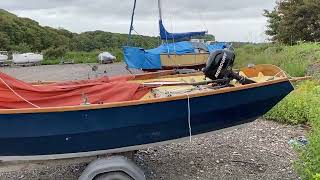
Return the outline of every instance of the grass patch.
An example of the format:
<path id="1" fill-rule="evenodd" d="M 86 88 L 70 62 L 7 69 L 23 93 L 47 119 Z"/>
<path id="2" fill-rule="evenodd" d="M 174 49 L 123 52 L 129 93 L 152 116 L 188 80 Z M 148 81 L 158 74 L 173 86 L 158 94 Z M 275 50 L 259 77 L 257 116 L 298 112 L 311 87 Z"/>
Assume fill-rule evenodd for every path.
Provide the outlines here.
<path id="1" fill-rule="evenodd" d="M 269 119 L 284 123 L 293 124 L 297 124 L 306 123 L 311 125 L 312 129 L 308 136 L 309 144 L 304 147 L 297 147 L 297 151 L 300 158 L 295 162 L 295 166 L 300 175 L 302 179 L 320 179 L 320 83 L 315 81 L 307 81 L 297 85 L 297 89 L 293 92 L 277 105 L 269 112 L 264 116 Z"/>
<path id="2" fill-rule="evenodd" d="M 285 46 L 277 44 L 268 44 L 256 45 L 250 44 L 236 49 L 237 58 L 236 59 L 236 67 L 241 67 L 245 66 L 249 64 L 273 64 L 283 69 L 292 76 L 304 76 L 308 67 L 312 63 L 320 61 L 320 45 L 317 43 L 303 43 L 298 45 L 292 46 Z"/>
<path id="3" fill-rule="evenodd" d="M 265 118 L 283 123 L 295 125 L 300 124 L 311 122 L 310 111 L 315 108 L 315 103 L 310 103 L 315 101 L 318 92 L 316 90 L 320 88 L 317 82 L 313 81 L 307 81 L 296 85 L 296 90 L 294 91 L 279 103 L 270 111 L 265 115 Z"/>
<path id="4" fill-rule="evenodd" d="M 299 160 L 295 163 L 296 168 L 303 179 L 313 179 L 320 180 L 320 85 L 318 85 L 311 89 L 310 90 L 312 96 L 309 102 L 309 106 L 307 110 L 308 114 L 307 113 L 308 123 L 311 125 L 312 129 L 308 136 L 309 143 L 305 148 L 303 147 L 298 148 L 299 158 Z"/>
<path id="5" fill-rule="evenodd" d="M 78 51 L 70 51 L 66 53 L 63 57 L 55 59 L 44 57 L 44 61 L 41 63 L 44 65 L 48 65 L 59 64 L 63 58 L 64 61 L 70 61 L 72 60 L 75 64 L 88 63 L 98 63 L 98 55 L 102 52 L 106 51 L 111 53 L 112 54 L 117 58 L 116 62 L 121 62 L 123 59 L 123 54 L 121 49 L 117 48 L 109 48 L 111 49 L 103 50 L 98 50 L 90 52 Z"/>

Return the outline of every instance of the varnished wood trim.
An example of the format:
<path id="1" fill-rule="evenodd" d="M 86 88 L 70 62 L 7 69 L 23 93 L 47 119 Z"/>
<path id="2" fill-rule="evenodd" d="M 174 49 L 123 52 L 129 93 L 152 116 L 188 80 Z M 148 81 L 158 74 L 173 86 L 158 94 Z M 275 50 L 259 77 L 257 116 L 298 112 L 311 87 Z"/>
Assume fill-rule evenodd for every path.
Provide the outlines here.
<path id="1" fill-rule="evenodd" d="M 0 109 L 0 114 L 9 114 L 32 113 L 40 113 L 59 112 L 74 111 L 99 109 L 108 108 L 122 107 L 138 105 L 144 104 L 155 103 L 165 102 L 169 101 L 180 100 L 188 98 L 192 98 L 206 96 L 231 92 L 248 89 L 260 87 L 279 83 L 289 81 L 289 79 L 287 78 L 283 78 L 266 82 L 250 84 L 237 87 L 232 87 L 215 90 L 205 92 L 193 93 L 179 95 L 171 97 L 153 99 L 139 100 L 120 102 L 102 104 L 92 105 L 85 105 L 73 106 L 59 107 L 37 108 L 12 109 Z"/>
<path id="2" fill-rule="evenodd" d="M 133 80 L 140 80 L 153 79 L 162 77 L 171 75 L 175 75 L 176 73 L 176 71 L 174 70 L 162 70 L 164 71 L 151 72 L 140 74 L 133 74 Z M 30 84 L 35 85 L 45 85 L 49 84 L 56 83 L 55 81 L 38 81 L 34 82 L 30 82 Z"/>
<path id="3" fill-rule="evenodd" d="M 209 53 L 205 52 L 201 52 L 203 53 L 193 53 L 179 54 L 175 54 L 177 53 L 173 54 L 175 53 L 169 54 L 163 53 L 159 55 L 163 56 L 186 56 L 186 55 L 190 56 L 193 55 L 191 56 L 198 55 L 209 55 Z"/>
<path id="4" fill-rule="evenodd" d="M 266 76 L 273 76 L 282 77 L 286 77 L 286 76 L 283 70 L 282 70 L 278 67 L 274 65 L 268 64 L 259 64 L 252 67 L 241 68 L 240 70 L 250 78 L 250 77 L 254 77 L 258 76 L 259 72 L 263 73 Z"/>
<path id="5" fill-rule="evenodd" d="M 156 78 L 169 75 L 173 75 L 177 73 L 176 72 L 175 70 L 162 70 L 164 71 L 153 72 L 141 74 L 137 74 L 133 76 L 135 76 L 134 79 L 135 80 L 142 80 Z"/>
<path id="6" fill-rule="evenodd" d="M 312 76 L 306 76 L 304 77 L 293 77 L 289 80 L 292 82 L 296 82 L 299 81 L 308 80 L 312 79 Z"/>
<path id="7" fill-rule="evenodd" d="M 168 75 L 157 78 L 158 79 L 172 78 L 183 77 L 197 76 L 204 75 L 203 72 L 196 72 L 194 73 L 186 74 L 182 74 Z"/>

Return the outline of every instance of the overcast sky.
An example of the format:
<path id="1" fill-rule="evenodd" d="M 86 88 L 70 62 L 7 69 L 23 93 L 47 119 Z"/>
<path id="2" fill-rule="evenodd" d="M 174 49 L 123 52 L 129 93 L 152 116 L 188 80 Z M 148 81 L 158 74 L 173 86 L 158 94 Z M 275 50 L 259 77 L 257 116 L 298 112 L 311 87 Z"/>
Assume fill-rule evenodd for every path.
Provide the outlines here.
<path id="1" fill-rule="evenodd" d="M 215 35 L 217 40 L 222 41 L 241 41 L 260 42 L 264 41 L 268 38 L 264 33 L 265 30 L 266 20 L 262 15 L 264 9 L 272 9 L 275 5 L 275 0 L 162 0 L 163 16 L 164 23 L 168 31 L 175 32 L 179 32 L 203 30 L 208 30 L 210 34 Z M 128 33 L 133 0 L 22 0 L 0 0 L 0 7 L 11 12 L 23 17 L 28 17 L 37 21 L 42 25 L 64 28 L 74 32 L 79 32 L 99 30 L 113 32 Z M 158 36 L 158 19 L 157 0 L 137 0 L 137 6 L 134 26 L 136 31 L 140 34 Z"/>

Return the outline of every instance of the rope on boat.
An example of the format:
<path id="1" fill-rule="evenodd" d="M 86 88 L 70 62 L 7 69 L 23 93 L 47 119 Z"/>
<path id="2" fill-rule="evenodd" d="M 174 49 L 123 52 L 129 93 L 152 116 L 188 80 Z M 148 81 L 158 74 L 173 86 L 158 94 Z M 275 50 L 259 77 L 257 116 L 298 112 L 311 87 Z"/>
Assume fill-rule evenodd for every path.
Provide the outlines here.
<path id="1" fill-rule="evenodd" d="M 17 96 L 29 104 L 37 108 L 41 108 L 40 107 L 36 105 L 24 98 L 11 88 L 0 76 L 0 79 L 4 85 L 8 87 L 9 89 L 10 90 Z"/>
<path id="2" fill-rule="evenodd" d="M 188 104 L 187 102 L 188 108 L 188 119 L 189 133 L 189 141 L 192 142 L 192 134 L 191 119 L 191 113 L 190 102 L 190 98 L 189 94 L 186 93 L 186 94 L 188 98 L 187 100 Z"/>

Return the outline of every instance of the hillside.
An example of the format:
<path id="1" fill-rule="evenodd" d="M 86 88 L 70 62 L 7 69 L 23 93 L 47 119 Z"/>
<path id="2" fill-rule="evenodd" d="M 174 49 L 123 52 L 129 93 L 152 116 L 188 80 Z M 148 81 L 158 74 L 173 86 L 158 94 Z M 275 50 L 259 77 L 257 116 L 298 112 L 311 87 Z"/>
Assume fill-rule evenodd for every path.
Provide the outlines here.
<path id="1" fill-rule="evenodd" d="M 19 17 L 7 11 L 0 9 L 0 50 L 14 51 L 25 52 L 29 51 L 40 52 L 49 49 L 62 48 L 68 51 L 86 51 L 101 50 L 113 48 L 120 48 L 127 43 L 127 34 L 123 34 L 100 31 L 87 32 L 79 34 L 70 32 L 70 31 L 63 29 L 57 29 L 39 25 L 39 23 L 31 19 Z M 134 35 L 132 38 L 133 45 L 148 48 L 152 47 L 159 43 L 158 37 L 153 37 Z"/>

